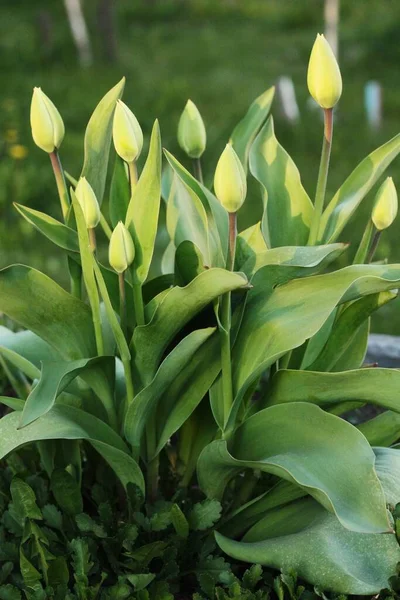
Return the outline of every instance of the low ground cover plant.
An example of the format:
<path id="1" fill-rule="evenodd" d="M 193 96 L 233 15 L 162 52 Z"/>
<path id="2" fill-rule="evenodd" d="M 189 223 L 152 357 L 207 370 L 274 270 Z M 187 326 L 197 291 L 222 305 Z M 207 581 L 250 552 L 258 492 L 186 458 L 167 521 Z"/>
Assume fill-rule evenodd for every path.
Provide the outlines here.
<path id="1" fill-rule="evenodd" d="M 340 239 L 344 227 L 400 150 L 400 134 L 372 153 L 357 166 L 330 201 L 325 194 L 333 132 L 333 110 L 343 91 L 340 70 L 324 36 L 318 36 L 309 59 L 308 86 L 324 117 L 323 147 L 314 203 L 304 188 L 295 164 L 276 139 L 271 111 L 273 87 L 256 99 L 235 129 L 217 164 L 212 190 L 203 183 L 201 157 L 206 149 L 206 129 L 195 103 L 188 101 L 178 125 L 178 141 L 192 165 L 193 174 L 161 146 L 160 126 L 155 121 L 144 166 L 139 174 L 137 162 L 143 150 L 143 132 L 134 115 L 122 99 L 123 79 L 100 101 L 86 128 L 84 165 L 79 177 L 64 170 L 59 153 L 65 130 L 59 111 L 39 87 L 34 90 L 31 108 L 32 133 L 36 144 L 50 156 L 60 200 L 60 220 L 26 206 L 15 206 L 22 217 L 65 252 L 71 290 L 65 290 L 41 272 L 24 265 L 13 265 L 0 272 L 0 309 L 7 320 L 0 330 L 0 360 L 14 392 L 0 398 L 7 411 L 0 421 L 1 498 L 0 598 L 196 598 L 301 598 L 329 593 L 371 595 L 398 585 L 396 575 L 400 552 L 396 536 L 397 504 L 400 500 L 399 404 L 400 372 L 364 364 L 371 313 L 395 298 L 400 280 L 400 265 L 372 262 L 383 231 L 392 224 L 397 212 L 397 193 L 391 177 L 382 181 L 353 264 L 335 271 L 334 261 L 349 250 Z M 245 203 L 250 176 L 260 184 L 264 210 L 262 221 L 238 233 L 236 215 Z M 387 410 L 356 427 L 342 416 L 368 403 Z M 107 178 L 110 153 L 113 159 L 111 181 Z"/>

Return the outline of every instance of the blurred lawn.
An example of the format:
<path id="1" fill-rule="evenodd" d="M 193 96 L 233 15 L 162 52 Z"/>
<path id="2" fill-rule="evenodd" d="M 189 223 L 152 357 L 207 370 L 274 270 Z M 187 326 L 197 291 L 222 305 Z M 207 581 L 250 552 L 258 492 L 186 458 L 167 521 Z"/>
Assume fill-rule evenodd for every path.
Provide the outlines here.
<path id="1" fill-rule="evenodd" d="M 79 68 L 61 0 L 1 0 L 0 14 L 0 266 L 17 261 L 28 262 L 63 280 L 63 269 L 58 252 L 17 216 L 11 205 L 14 200 L 58 216 L 58 202 L 48 157 L 32 144 L 29 126 L 29 107 L 33 85 L 39 85 L 52 98 L 63 116 L 67 132 L 61 151 L 64 168 L 75 176 L 79 174 L 82 161 L 83 132 L 92 110 L 103 94 L 124 75 L 128 77 L 124 99 L 135 113 L 147 135 L 156 116 L 160 119 L 164 145 L 184 161 L 176 142 L 176 128 L 181 110 L 189 96 L 198 105 L 207 126 L 208 148 L 203 160 L 206 179 L 211 180 L 215 163 L 234 126 L 244 113 L 251 101 L 284 74 L 293 78 L 302 119 L 295 127 L 283 121 L 277 101 L 274 110 L 277 137 L 298 164 L 306 190 L 313 196 L 319 160 L 322 130 L 321 116 L 310 108 L 306 82 L 306 70 L 309 53 L 316 33 L 323 30 L 322 1 L 268 0 L 157 0 L 118 0 L 117 8 L 119 59 L 117 64 L 110 64 L 101 59 L 101 43 L 96 27 L 96 0 L 86 0 L 85 9 L 96 57 L 94 66 L 84 69 Z M 400 17 L 400 4 L 387 0 L 360 0 L 356 3 L 343 2 L 340 36 L 340 60 L 344 84 L 344 92 L 337 115 L 328 192 L 329 198 L 363 156 L 399 132 L 400 50 L 396 25 Z M 363 87 L 371 78 L 380 81 L 384 89 L 384 120 L 380 131 L 370 132 L 366 126 L 363 108 Z M 374 330 L 400 334 L 400 304 L 396 301 L 383 309 L 374 321 Z M 377 257 L 400 262 L 400 246 L 397 241 L 400 224 L 395 224 L 384 234 Z M 369 215 L 373 194 L 369 195 L 360 212 L 342 236 L 342 241 L 356 242 L 360 237 Z M 39 11 L 47 11 L 53 23 L 51 50 L 46 50 L 39 35 L 37 22 Z M 257 186 L 251 185 L 247 212 L 241 216 L 242 226 L 256 220 L 261 211 Z M 400 188 L 400 164 L 397 160 L 388 171 Z M 24 154 L 15 149 L 16 144 L 26 147 L 26 158 L 13 158 L 10 154 Z"/>

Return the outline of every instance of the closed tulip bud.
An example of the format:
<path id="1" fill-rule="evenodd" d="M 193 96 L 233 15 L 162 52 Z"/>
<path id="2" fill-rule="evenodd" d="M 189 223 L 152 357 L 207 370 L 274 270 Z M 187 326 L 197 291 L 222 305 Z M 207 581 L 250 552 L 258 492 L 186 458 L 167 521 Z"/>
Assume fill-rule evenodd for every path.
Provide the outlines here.
<path id="1" fill-rule="evenodd" d="M 178 142 L 180 146 L 190 158 L 200 158 L 206 147 L 206 132 L 203 120 L 199 111 L 194 103 L 189 99 L 181 115 L 178 126 Z"/>
<path id="2" fill-rule="evenodd" d="M 316 102 L 324 109 L 329 109 L 333 108 L 341 97 L 342 89 L 342 80 L 339 67 L 333 52 L 329 44 L 323 35 L 318 34 L 313 46 L 310 57 L 308 68 L 307 80 L 309 92 Z"/>
<path id="3" fill-rule="evenodd" d="M 133 262 L 135 255 L 135 247 L 131 236 L 129 232 L 122 222 L 120 221 L 115 228 L 111 236 L 109 247 L 109 262 L 112 268 L 118 273 L 123 273 Z"/>
<path id="4" fill-rule="evenodd" d="M 35 87 L 33 93 L 31 104 L 30 119 L 31 123 L 32 135 L 35 144 L 46 152 L 50 153 L 59 148 L 63 140 L 65 133 L 64 123 L 59 112 L 53 103 L 43 92 L 41 88 Z"/>
<path id="5" fill-rule="evenodd" d="M 76 197 L 80 205 L 85 219 L 86 225 L 88 229 L 94 229 L 98 224 L 100 220 L 100 208 L 95 194 L 91 186 L 85 177 L 81 177 L 79 180 L 75 190 Z"/>
<path id="6" fill-rule="evenodd" d="M 143 144 L 143 136 L 141 128 L 135 116 L 125 103 L 118 99 L 114 115 L 113 126 L 113 137 L 115 149 L 119 156 L 128 163 L 130 163 L 137 160 L 142 150 Z"/>
<path id="7" fill-rule="evenodd" d="M 372 220 L 376 228 L 380 231 L 389 227 L 396 217 L 398 209 L 398 200 L 395 186 L 391 177 L 388 177 L 378 190 L 372 214 Z"/>
<path id="8" fill-rule="evenodd" d="M 242 205 L 245 199 L 247 191 L 246 175 L 240 160 L 231 144 L 227 144 L 218 161 L 214 178 L 214 188 L 216 196 L 222 205 L 228 212 L 233 213 L 237 212 Z"/>

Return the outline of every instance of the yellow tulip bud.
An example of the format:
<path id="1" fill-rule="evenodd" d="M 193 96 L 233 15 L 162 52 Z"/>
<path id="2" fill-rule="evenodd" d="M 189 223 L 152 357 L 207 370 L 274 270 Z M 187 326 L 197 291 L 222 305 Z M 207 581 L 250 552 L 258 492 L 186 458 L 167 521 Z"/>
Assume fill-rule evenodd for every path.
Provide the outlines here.
<path id="1" fill-rule="evenodd" d="M 133 262 L 135 255 L 135 247 L 131 236 L 129 232 L 122 222 L 120 221 L 115 228 L 111 236 L 109 247 L 109 262 L 112 268 L 118 273 L 123 273 Z"/>
<path id="2" fill-rule="evenodd" d="M 242 205 L 245 199 L 247 191 L 247 187 L 246 176 L 241 162 L 231 144 L 227 144 L 218 161 L 214 178 L 214 187 L 216 196 L 222 205 L 228 212 L 233 213 L 237 212 Z"/>
<path id="3" fill-rule="evenodd" d="M 81 207 L 85 220 L 87 228 L 92 229 L 96 227 L 100 220 L 100 208 L 95 194 L 91 186 L 85 177 L 81 177 L 79 180 L 75 190 L 76 197 Z"/>
<path id="4" fill-rule="evenodd" d="M 114 115 L 113 126 L 113 137 L 115 149 L 119 156 L 128 163 L 130 163 L 137 160 L 142 150 L 143 144 L 143 136 L 141 128 L 135 116 L 125 103 L 118 99 Z"/>
<path id="5" fill-rule="evenodd" d="M 307 81 L 309 92 L 316 102 L 324 109 L 330 109 L 334 107 L 340 98 L 342 93 L 342 80 L 339 67 L 333 52 L 329 44 L 323 35 L 318 34 L 313 46 L 310 57 L 308 68 Z"/>
<path id="6" fill-rule="evenodd" d="M 64 124 L 60 114 L 55 106 L 52 102 L 43 92 L 41 88 L 35 87 L 33 93 L 31 104 L 30 118 L 31 122 L 32 134 L 35 144 L 46 152 L 50 153 L 59 148 L 63 140 L 65 133 Z"/>
<path id="7" fill-rule="evenodd" d="M 395 186 L 391 177 L 388 177 L 380 187 L 377 193 L 372 214 L 372 220 L 376 228 L 380 231 L 389 227 L 396 217 L 398 209 L 398 200 Z"/>
<path id="8" fill-rule="evenodd" d="M 206 147 L 206 132 L 203 120 L 199 111 L 194 103 L 189 99 L 181 115 L 178 126 L 178 142 L 180 146 L 190 158 L 200 158 Z"/>

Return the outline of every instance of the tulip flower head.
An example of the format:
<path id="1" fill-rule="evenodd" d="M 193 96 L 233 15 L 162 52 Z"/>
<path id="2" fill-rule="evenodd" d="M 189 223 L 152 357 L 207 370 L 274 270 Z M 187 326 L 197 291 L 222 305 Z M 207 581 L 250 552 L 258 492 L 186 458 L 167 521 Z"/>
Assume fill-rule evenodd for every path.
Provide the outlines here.
<path id="1" fill-rule="evenodd" d="M 203 120 L 199 111 L 195 104 L 190 100 L 188 100 L 179 120 L 178 131 L 178 142 L 180 146 L 190 158 L 200 158 L 206 147 L 206 132 Z"/>
<path id="2" fill-rule="evenodd" d="M 374 206 L 372 213 L 372 220 L 377 230 L 381 231 L 389 227 L 396 217 L 398 209 L 398 200 L 395 186 L 391 177 L 388 177 L 382 184 L 377 193 Z"/>
<path id="3" fill-rule="evenodd" d="M 100 208 L 95 194 L 91 186 L 85 177 L 81 177 L 79 180 L 75 190 L 76 197 L 81 207 L 85 220 L 86 225 L 88 229 L 94 229 L 98 224 L 100 220 Z"/>
<path id="4" fill-rule="evenodd" d="M 247 187 L 246 176 L 240 160 L 231 144 L 227 144 L 218 161 L 214 178 L 214 188 L 216 196 L 224 208 L 230 213 L 234 213 L 238 211 L 242 205 L 245 199 L 247 191 Z"/>
<path id="5" fill-rule="evenodd" d="M 111 236 L 109 247 L 109 262 L 112 268 L 118 273 L 123 273 L 133 262 L 135 255 L 135 247 L 131 236 L 128 230 L 122 222 L 120 221 L 115 228 Z"/>
<path id="6" fill-rule="evenodd" d="M 35 144 L 46 152 L 50 153 L 59 148 L 63 140 L 65 133 L 64 123 L 59 112 L 53 103 L 44 93 L 41 88 L 35 87 L 33 93 L 31 104 L 30 116 L 32 135 Z"/>
<path id="7" fill-rule="evenodd" d="M 140 126 L 135 116 L 125 103 L 118 99 L 115 110 L 113 124 L 113 139 L 116 152 L 122 159 L 129 163 L 137 160 L 142 150 L 143 144 L 143 134 Z"/>
<path id="8" fill-rule="evenodd" d="M 307 79 L 308 88 L 311 95 L 320 107 L 324 109 L 329 109 L 333 108 L 341 97 L 342 89 L 342 80 L 340 70 L 334 54 L 324 35 L 318 34 L 312 49 L 309 61 Z"/>

